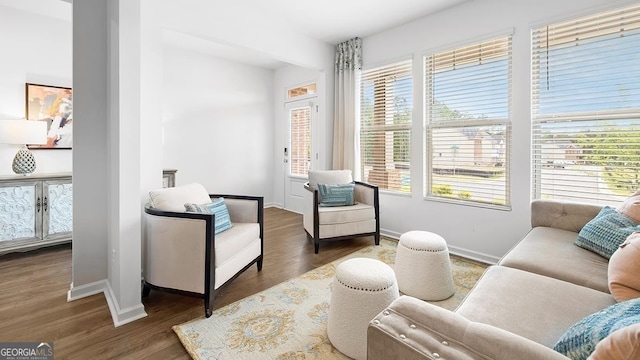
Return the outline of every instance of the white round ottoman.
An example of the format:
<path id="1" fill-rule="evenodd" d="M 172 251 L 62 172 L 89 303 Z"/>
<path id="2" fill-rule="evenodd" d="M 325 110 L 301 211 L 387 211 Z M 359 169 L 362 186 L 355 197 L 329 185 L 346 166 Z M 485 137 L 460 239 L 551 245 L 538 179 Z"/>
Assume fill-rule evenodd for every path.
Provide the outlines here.
<path id="1" fill-rule="evenodd" d="M 355 359 L 366 359 L 367 353 L 367 328 L 370 321 L 381 311 L 399 297 L 399 292 L 394 272 L 390 266 L 378 260 L 366 258 L 353 258 L 338 264 L 333 282 L 327 329 L 329 339 L 333 346 L 345 355 Z"/>
<path id="2" fill-rule="evenodd" d="M 424 300 L 434 301 L 443 300 L 453 295 L 455 291 L 453 280 L 449 255 L 446 242 L 441 236 L 434 233 L 423 231 L 410 231 L 401 235 L 398 246 L 394 266 L 399 288 L 402 293 Z"/>

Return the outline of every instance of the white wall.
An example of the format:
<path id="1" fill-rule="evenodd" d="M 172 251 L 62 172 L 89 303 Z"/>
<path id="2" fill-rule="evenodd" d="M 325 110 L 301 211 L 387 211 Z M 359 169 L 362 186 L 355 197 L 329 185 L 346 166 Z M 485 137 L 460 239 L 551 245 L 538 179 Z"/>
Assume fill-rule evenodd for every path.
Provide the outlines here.
<path id="1" fill-rule="evenodd" d="M 72 32 L 71 22 L 56 19 L 8 7 L 0 6 L 0 48 L 2 52 L 0 59 L 0 119 L 20 119 L 25 117 L 25 82 L 59 86 L 71 87 L 72 61 Z M 37 164 L 36 173 L 70 172 L 72 168 L 71 150 L 33 150 Z M 0 144 L 0 175 L 14 175 L 11 166 L 13 158 L 20 147 L 16 145 Z M 69 12 L 71 12 L 71 5 L 67 3 Z"/>
<path id="2" fill-rule="evenodd" d="M 211 193 L 222 193 L 264 196 L 266 205 L 273 202 L 274 165 L 273 150 L 274 107 L 273 90 L 273 71 L 217 58 L 203 53 L 166 46 L 164 53 L 163 117 L 164 125 L 164 168 L 177 168 L 176 185 L 199 182 Z"/>
<path id="3" fill-rule="evenodd" d="M 560 1 L 548 0 L 526 1 L 500 0 L 475 0 L 378 34 L 363 38 L 363 65 L 365 69 L 412 56 L 414 73 L 414 96 L 412 162 L 412 193 L 411 197 L 386 194 L 381 194 L 381 223 L 384 233 L 396 236 L 410 230 L 426 230 L 441 234 L 448 242 L 452 251 L 494 262 L 505 253 L 529 230 L 530 175 L 530 27 L 632 2 L 628 1 L 594 0 L 572 0 Z M 422 85 L 423 70 L 422 57 L 427 51 L 442 50 L 482 39 L 513 28 L 512 99 L 512 122 L 511 195 L 512 211 L 502 211 L 423 200 L 422 159 L 422 110 L 423 106 Z"/>

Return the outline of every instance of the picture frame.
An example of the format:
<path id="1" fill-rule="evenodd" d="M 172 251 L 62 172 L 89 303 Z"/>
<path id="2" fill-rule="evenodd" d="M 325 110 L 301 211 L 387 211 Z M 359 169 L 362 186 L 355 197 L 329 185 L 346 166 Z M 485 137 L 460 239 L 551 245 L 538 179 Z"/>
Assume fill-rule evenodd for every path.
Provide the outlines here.
<path id="1" fill-rule="evenodd" d="M 47 143 L 43 145 L 39 145 L 27 144 L 29 149 L 71 149 L 73 142 L 73 120 L 72 89 L 67 87 L 29 83 L 26 83 L 25 90 L 25 111 L 27 120 L 44 120 L 48 122 L 47 131 Z"/>

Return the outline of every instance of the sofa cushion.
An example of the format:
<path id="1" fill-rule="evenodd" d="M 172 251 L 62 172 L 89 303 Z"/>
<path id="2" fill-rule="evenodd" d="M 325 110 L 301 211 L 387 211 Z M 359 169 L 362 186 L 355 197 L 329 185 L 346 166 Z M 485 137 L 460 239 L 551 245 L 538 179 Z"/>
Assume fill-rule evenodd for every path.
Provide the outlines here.
<path id="1" fill-rule="evenodd" d="M 152 190 L 149 193 L 151 204 L 155 209 L 164 211 L 183 212 L 185 211 L 184 204 L 187 203 L 203 204 L 211 201 L 209 195 L 206 190 L 201 184 L 195 183 L 176 187 Z"/>
<path id="2" fill-rule="evenodd" d="M 375 219 L 375 210 L 373 206 L 359 203 L 352 206 L 336 207 L 319 207 L 318 209 L 319 225 L 351 223 Z"/>
<path id="3" fill-rule="evenodd" d="M 574 242 L 577 236 L 576 232 L 547 227 L 535 227 L 510 251 L 500 260 L 499 265 L 523 270 L 551 277 L 605 292 L 609 291 L 607 276 L 608 263 L 606 259 L 592 252 L 576 246 Z"/>
<path id="4" fill-rule="evenodd" d="M 596 253 L 608 259 L 632 232 L 640 230 L 640 226 L 617 211 L 617 210 L 606 205 L 595 218 L 585 225 L 579 233 L 575 244 Z"/>
<path id="5" fill-rule="evenodd" d="M 573 359 L 582 359 L 586 360 L 593 351 L 598 343 L 617 330 L 633 324 L 640 324 L 640 299 L 634 299 L 613 305 L 590 315 L 582 319 L 569 328 L 558 341 L 554 347 L 555 350 Z"/>
<path id="6" fill-rule="evenodd" d="M 636 223 L 640 224 L 640 189 L 630 197 L 622 204 L 618 207 L 618 211 L 625 216 L 632 220 Z"/>
<path id="7" fill-rule="evenodd" d="M 640 260 L 640 232 L 635 232 L 616 250 L 609 261 L 608 272 L 609 288 L 611 293 L 618 302 L 640 297 Z"/>
<path id="8" fill-rule="evenodd" d="M 350 206 L 355 204 L 354 195 L 355 183 L 352 183 L 346 184 L 333 185 L 323 184 L 318 184 L 318 189 L 320 200 L 319 206 L 325 207 L 340 206 Z"/>
<path id="9" fill-rule="evenodd" d="M 640 336 L 640 324 L 634 324 L 617 330 L 612 333 L 602 340 L 597 344 L 595 350 L 588 359 L 591 360 L 635 360 L 640 359 Z"/>
<path id="10" fill-rule="evenodd" d="M 184 203 L 185 211 L 190 212 L 210 214 L 215 214 L 215 227 L 214 231 L 216 235 L 224 231 L 230 229 L 233 225 L 230 220 L 230 216 L 227 207 L 225 203 L 224 198 L 219 198 L 214 201 L 209 203 L 201 204 Z"/>
<path id="11" fill-rule="evenodd" d="M 217 267 L 222 265 L 235 255 L 239 253 L 240 250 L 250 245 L 255 240 L 260 238 L 260 227 L 259 223 L 235 223 L 232 228 L 215 236 L 215 262 Z"/>
<path id="12" fill-rule="evenodd" d="M 569 327 L 586 316 L 616 303 L 614 298 L 609 294 L 549 277 L 501 266 L 491 266 L 484 274 L 456 311 L 459 314 L 470 320 L 487 324 L 512 332 L 551 348 Z"/>

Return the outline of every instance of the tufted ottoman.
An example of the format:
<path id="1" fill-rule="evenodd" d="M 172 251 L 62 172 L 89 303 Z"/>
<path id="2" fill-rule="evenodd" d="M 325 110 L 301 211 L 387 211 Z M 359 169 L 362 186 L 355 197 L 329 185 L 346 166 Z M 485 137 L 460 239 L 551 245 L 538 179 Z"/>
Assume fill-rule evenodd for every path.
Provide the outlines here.
<path id="1" fill-rule="evenodd" d="M 446 242 L 441 236 L 434 233 L 423 231 L 410 231 L 401 235 L 398 245 L 394 267 L 400 292 L 424 300 L 436 301 L 446 299 L 453 295 L 455 290 L 452 275 L 450 260 Z"/>
<path id="2" fill-rule="evenodd" d="M 366 359 L 367 353 L 367 328 L 370 321 L 381 311 L 399 297 L 399 292 L 393 268 L 378 260 L 365 258 L 353 258 L 339 264 L 333 281 L 331 299 L 329 310 L 327 332 L 330 341 L 335 348 L 344 354 L 355 359 Z"/>

